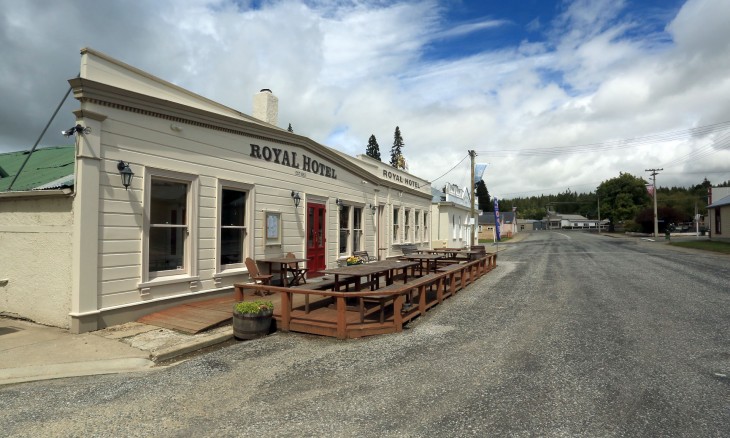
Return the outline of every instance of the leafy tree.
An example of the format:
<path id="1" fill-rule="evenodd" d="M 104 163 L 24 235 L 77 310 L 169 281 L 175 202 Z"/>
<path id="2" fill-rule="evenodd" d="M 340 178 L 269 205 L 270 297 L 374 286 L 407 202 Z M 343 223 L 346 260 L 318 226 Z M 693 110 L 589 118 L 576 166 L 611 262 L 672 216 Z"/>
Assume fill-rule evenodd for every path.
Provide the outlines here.
<path id="1" fill-rule="evenodd" d="M 484 212 L 489 211 L 491 202 L 490 201 L 490 196 L 488 190 L 484 181 L 479 179 L 476 186 L 476 196 L 478 203 L 478 209 Z"/>
<path id="2" fill-rule="evenodd" d="M 294 132 L 292 126 L 290 122 L 287 129 L 288 132 L 292 133 Z"/>
<path id="3" fill-rule="evenodd" d="M 603 182 L 598 186 L 597 193 L 600 197 L 601 213 L 601 217 L 610 219 L 610 230 L 614 229 L 615 224 L 619 223 L 626 220 L 633 220 L 642 208 L 649 205 L 650 197 L 646 188 L 646 181 L 642 178 L 636 177 L 627 173 L 620 173 L 619 177 L 613 178 Z"/>
<path id="4" fill-rule="evenodd" d="M 381 161 L 381 156 L 378 143 L 375 136 L 371 135 L 369 139 L 366 151 L 366 155 L 377 160 Z"/>
<path id="5" fill-rule="evenodd" d="M 391 154 L 390 165 L 396 168 L 403 168 L 405 162 L 403 158 L 402 149 L 404 145 L 400 130 L 398 126 L 396 126 L 394 134 L 394 140 L 393 145 L 391 149 Z"/>

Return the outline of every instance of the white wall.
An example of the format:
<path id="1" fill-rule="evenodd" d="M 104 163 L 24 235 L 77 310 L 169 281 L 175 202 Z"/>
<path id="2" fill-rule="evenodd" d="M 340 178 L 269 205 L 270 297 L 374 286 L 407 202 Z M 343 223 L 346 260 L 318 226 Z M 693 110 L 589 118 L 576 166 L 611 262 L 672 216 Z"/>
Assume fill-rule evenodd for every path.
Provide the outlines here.
<path id="1" fill-rule="evenodd" d="M 43 324 L 52 325 L 65 328 L 69 328 L 70 294 L 71 287 L 72 201 L 69 196 L 47 197 L 33 196 L 26 198 L 0 198 L 0 311 L 18 315 Z"/>

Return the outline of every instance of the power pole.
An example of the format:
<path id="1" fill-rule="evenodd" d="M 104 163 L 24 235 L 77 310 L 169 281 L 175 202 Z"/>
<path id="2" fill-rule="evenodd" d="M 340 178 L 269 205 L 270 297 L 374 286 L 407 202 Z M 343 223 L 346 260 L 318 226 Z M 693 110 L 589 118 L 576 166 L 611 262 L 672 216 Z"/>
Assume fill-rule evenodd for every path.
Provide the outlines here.
<path id="1" fill-rule="evenodd" d="M 657 197 L 656 176 L 659 171 L 663 171 L 663 168 L 659 169 L 647 169 L 644 171 L 650 172 L 653 179 L 653 203 L 654 225 L 654 236 L 656 240 L 658 237 L 658 229 L 657 206 Z"/>
<path id="2" fill-rule="evenodd" d="M 474 179 L 475 175 L 475 161 L 476 153 L 473 149 L 468 151 L 471 161 L 471 193 L 470 191 L 471 210 L 472 230 L 471 243 L 470 247 L 476 246 L 476 228 L 475 205 L 475 183 Z"/>
<path id="3" fill-rule="evenodd" d="M 600 196 L 597 192 L 597 204 L 598 222 L 598 234 L 602 233 L 601 232 L 601 226 L 600 207 Z"/>

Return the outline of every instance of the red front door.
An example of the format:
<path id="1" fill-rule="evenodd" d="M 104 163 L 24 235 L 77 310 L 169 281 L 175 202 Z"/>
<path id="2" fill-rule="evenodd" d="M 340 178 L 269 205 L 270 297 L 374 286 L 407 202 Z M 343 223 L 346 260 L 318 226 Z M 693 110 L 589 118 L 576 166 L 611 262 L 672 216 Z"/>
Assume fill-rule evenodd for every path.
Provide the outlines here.
<path id="1" fill-rule="evenodd" d="M 326 268 L 326 239 L 325 226 L 326 211 L 325 204 L 307 203 L 307 252 L 306 257 L 308 260 L 307 269 L 308 267 L 308 277 L 314 277 L 324 275 L 318 272 Z"/>

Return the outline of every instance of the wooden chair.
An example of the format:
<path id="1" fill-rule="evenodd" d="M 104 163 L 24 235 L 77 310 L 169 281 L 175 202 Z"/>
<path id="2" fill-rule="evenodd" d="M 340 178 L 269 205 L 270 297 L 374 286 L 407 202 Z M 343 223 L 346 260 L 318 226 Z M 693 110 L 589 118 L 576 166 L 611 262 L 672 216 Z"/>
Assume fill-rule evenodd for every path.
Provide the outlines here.
<path id="1" fill-rule="evenodd" d="M 371 260 L 367 251 L 353 251 L 353 256 L 356 256 L 362 259 L 364 263 L 369 263 Z"/>
<path id="2" fill-rule="evenodd" d="M 270 285 L 273 275 L 261 274 L 254 260 L 249 257 L 245 258 L 245 264 L 248 270 L 249 277 L 255 282 L 253 283 L 259 283 L 265 285 Z M 262 296 L 269 294 L 268 290 L 264 292 L 263 291 L 259 294 Z"/>
<path id="3" fill-rule="evenodd" d="M 302 283 L 306 284 L 306 280 L 305 276 L 308 270 L 307 268 L 300 268 L 296 262 L 292 262 L 287 265 L 287 272 L 292 274 L 292 280 L 288 283 L 292 286 L 298 285 Z M 290 252 L 286 254 L 286 258 L 296 258 L 296 256 Z"/>

